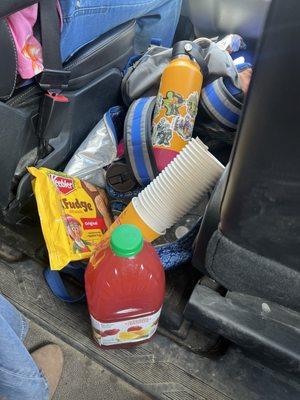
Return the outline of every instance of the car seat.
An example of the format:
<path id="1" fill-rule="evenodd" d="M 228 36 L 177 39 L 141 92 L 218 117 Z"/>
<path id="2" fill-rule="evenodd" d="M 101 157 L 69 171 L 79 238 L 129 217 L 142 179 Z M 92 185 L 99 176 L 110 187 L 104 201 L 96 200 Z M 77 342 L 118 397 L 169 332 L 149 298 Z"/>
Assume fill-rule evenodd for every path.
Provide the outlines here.
<path id="1" fill-rule="evenodd" d="M 211 37 L 231 33 L 239 34 L 245 39 L 247 39 L 247 43 L 251 40 L 255 40 L 261 36 L 262 31 L 266 15 L 270 4 L 272 0 L 249 0 L 245 1 L 237 0 L 187 0 L 184 4 L 185 13 L 189 15 L 193 24 L 197 38 L 206 35 Z"/>
<path id="2" fill-rule="evenodd" d="M 299 373 L 300 359 L 300 182 L 299 174 L 300 166 L 298 91 L 300 84 L 299 66 L 300 3 L 296 0 L 273 0 L 259 48 L 253 77 L 244 110 L 231 160 L 208 205 L 195 245 L 193 265 L 211 278 L 210 284 L 197 284 L 185 310 L 185 316 L 197 325 L 204 327 L 227 338 L 250 351 L 263 361 L 278 365 L 281 369 Z M 219 291 L 220 285 L 227 290 L 226 295 Z"/>
<path id="3" fill-rule="evenodd" d="M 1 61 L 0 66 L 0 156 L 1 164 L 0 187 L 0 213 L 6 222 L 14 224 L 28 218 L 32 195 L 30 175 L 26 172 L 26 166 L 34 164 L 38 167 L 44 166 L 55 169 L 62 168 L 91 129 L 101 118 L 106 110 L 120 102 L 120 86 L 123 70 L 127 61 L 134 54 L 135 21 L 131 21 L 120 26 L 101 36 L 78 51 L 62 65 L 60 58 L 59 27 L 55 0 L 19 0 L 15 1 L 3 0 L 0 6 Z M 40 27 L 45 69 L 33 82 L 25 86 L 20 85 L 17 78 L 17 62 L 14 44 L 6 19 L 7 15 L 39 2 Z M 46 92 L 50 90 L 60 94 L 66 101 L 58 101 Z"/>

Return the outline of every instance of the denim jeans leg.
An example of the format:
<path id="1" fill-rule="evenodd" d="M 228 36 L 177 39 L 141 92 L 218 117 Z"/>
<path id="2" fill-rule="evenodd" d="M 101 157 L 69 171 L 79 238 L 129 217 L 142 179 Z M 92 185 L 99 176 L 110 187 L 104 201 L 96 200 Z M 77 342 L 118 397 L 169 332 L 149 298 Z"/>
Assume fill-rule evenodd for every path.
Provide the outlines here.
<path id="1" fill-rule="evenodd" d="M 14 331 L 21 341 L 24 341 L 28 331 L 28 323 L 23 315 L 7 300 L 0 294 L 0 314 L 7 322 Z"/>
<path id="2" fill-rule="evenodd" d="M 171 47 L 180 15 L 182 0 L 169 0 L 165 1 L 161 1 L 158 7 L 152 10 L 146 15 L 137 20 L 137 33 L 135 43 L 135 51 L 137 53 L 144 52 L 150 43 L 151 39 L 156 38 L 161 40 L 161 45 L 167 47 Z"/>
<path id="3" fill-rule="evenodd" d="M 4 317 L 0 314 L 0 399 L 11 400 L 48 400 L 49 396 L 48 387 L 48 383 L 41 373 L 23 344 L 20 338 Z M 2 301 L 2 308 L 4 303 Z"/>
<path id="4" fill-rule="evenodd" d="M 62 58 L 65 60 L 77 50 L 106 32 L 132 19 L 138 20 L 137 29 L 137 50 L 145 50 L 153 37 L 162 39 L 162 44 L 166 46 L 171 45 L 180 14 L 182 0 L 110 0 L 109 2 L 101 0 L 60 0 L 63 14 L 63 26 L 61 44 L 61 48 Z"/>

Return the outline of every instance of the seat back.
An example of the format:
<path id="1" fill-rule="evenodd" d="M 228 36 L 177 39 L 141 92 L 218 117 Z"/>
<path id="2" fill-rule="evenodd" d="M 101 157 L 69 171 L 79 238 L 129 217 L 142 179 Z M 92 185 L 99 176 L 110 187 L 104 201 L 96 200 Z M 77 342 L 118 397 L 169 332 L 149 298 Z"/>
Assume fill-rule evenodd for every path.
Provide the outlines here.
<path id="1" fill-rule="evenodd" d="M 300 33 L 300 3 L 296 0 L 281 1 L 273 0 L 262 39 L 260 44 L 254 72 L 238 134 L 238 138 L 233 152 L 230 170 L 222 202 L 217 204 L 220 209 L 219 223 L 209 230 L 202 228 L 203 235 L 208 231 L 213 232 L 206 250 L 205 269 L 215 279 L 227 288 L 231 290 L 264 298 L 294 309 L 300 310 L 300 176 L 300 155 L 299 136 L 300 114 L 298 110 L 298 98 L 300 57 L 298 49 Z M 203 240 L 200 234 L 197 249 Z M 194 257 L 194 262 L 199 266 L 198 260 Z"/>
<path id="2" fill-rule="evenodd" d="M 241 34 L 245 39 L 256 39 L 260 37 L 264 24 L 265 19 L 271 0 L 249 0 L 245 1 L 237 0 L 189 0 L 185 6 L 185 10 L 188 14 L 194 26 L 197 36 L 209 35 L 212 36 L 233 33 Z"/>
<path id="3" fill-rule="evenodd" d="M 0 38 L 1 36 L 0 47 L 1 60 L 0 67 L 0 101 L 4 101 L 12 96 L 16 86 L 17 78 L 17 54 L 13 37 L 7 19 L 9 15 L 37 3 L 40 0 L 2 0 L 0 3 Z"/>
<path id="4" fill-rule="evenodd" d="M 0 44 L 0 52 L 2 60 L 0 64 L 0 100 L 5 100 L 12 96 L 16 84 L 17 68 L 17 55 L 15 49 L 14 41 L 7 21 L 5 18 L 0 19 L 0 35 L 1 39 Z"/>
<path id="5" fill-rule="evenodd" d="M 0 127 L 0 164 L 1 168 L 0 185 L 0 209 L 7 222 L 15 223 L 22 218 L 22 210 L 28 201 L 31 202 L 32 193 L 30 176 L 25 171 L 24 165 L 31 165 L 34 161 L 37 167 L 43 166 L 55 169 L 62 168 L 92 128 L 98 122 L 109 107 L 116 105 L 121 101 L 120 90 L 122 71 L 128 60 L 134 54 L 135 20 L 117 27 L 98 38 L 84 47 L 65 63 L 64 70 L 70 72 L 69 88 L 62 93 L 69 99 L 68 110 L 61 113 L 58 107 L 57 112 L 57 118 L 53 118 L 53 126 L 48 124 L 47 128 L 50 133 L 47 137 L 49 145 L 49 153 L 37 160 L 35 151 L 39 145 L 39 139 L 36 128 L 43 91 L 36 82 L 26 87 L 16 90 L 8 100 L 0 102 L 0 117 L 3 122 Z M 59 127 L 54 122 L 62 118 L 62 123 Z"/>

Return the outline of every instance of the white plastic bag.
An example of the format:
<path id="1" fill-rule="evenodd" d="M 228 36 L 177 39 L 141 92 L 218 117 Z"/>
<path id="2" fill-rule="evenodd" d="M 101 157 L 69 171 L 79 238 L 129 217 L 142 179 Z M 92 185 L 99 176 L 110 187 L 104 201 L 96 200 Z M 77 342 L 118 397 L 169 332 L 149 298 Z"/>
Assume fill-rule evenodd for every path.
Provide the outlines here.
<path id="1" fill-rule="evenodd" d="M 76 151 L 65 168 L 64 172 L 69 175 L 74 176 L 91 183 L 99 187 L 105 188 L 105 167 L 111 164 L 117 158 L 117 134 L 114 122 L 114 118 L 122 118 L 123 110 L 121 107 L 117 106 L 110 109 L 96 125 L 88 135 Z"/>

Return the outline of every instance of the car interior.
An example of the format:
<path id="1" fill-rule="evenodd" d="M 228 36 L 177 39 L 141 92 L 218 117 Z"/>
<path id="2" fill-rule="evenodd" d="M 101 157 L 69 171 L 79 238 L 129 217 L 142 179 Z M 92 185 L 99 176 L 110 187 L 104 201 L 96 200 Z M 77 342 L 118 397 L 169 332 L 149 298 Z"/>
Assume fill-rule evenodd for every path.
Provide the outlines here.
<path id="1" fill-rule="evenodd" d="M 58 41 L 45 25 L 42 18 L 36 29 L 43 43 L 52 42 L 49 50 L 43 49 L 45 60 L 49 60 L 41 80 L 35 79 L 24 87 L 17 75 L 17 65 L 13 42 L 5 17 L 36 2 L 32 0 L 2 1 L 0 7 L 0 115 L 1 119 L 0 132 L 0 225 L 1 241 L 27 256 L 23 261 L 0 264 L 0 290 L 29 318 L 152 398 L 167 399 L 297 400 L 300 392 L 300 225 L 299 210 L 300 188 L 299 182 L 300 158 L 298 124 L 298 106 L 300 15 L 300 3 L 296 0 L 281 1 L 277 0 L 184 0 L 174 42 L 202 37 L 214 38 L 233 33 L 241 35 L 253 57 L 254 71 L 233 144 L 222 149 L 219 155 L 226 168 L 206 204 L 202 205 L 201 225 L 194 244 L 192 261 L 180 268 L 166 272 L 167 290 L 158 333 L 153 341 L 139 347 L 126 350 L 102 351 L 94 347 L 90 339 L 88 315 L 84 304 L 67 304 L 54 299 L 44 280 L 43 269 L 48 261 L 27 166 L 33 165 L 62 171 L 82 141 L 110 107 L 122 104 L 121 83 L 128 59 L 133 56 L 136 21 L 132 20 L 113 29 L 80 49 L 62 65 L 52 53 L 59 52 Z M 68 104 L 54 102 L 44 96 L 45 89 L 49 88 L 49 84 L 62 88 L 62 94 L 69 99 Z M 71 291 L 76 293 L 83 289 L 68 277 L 66 283 Z M 40 115 L 47 100 L 50 105 L 44 121 Z M 60 69 L 58 80 L 53 82 L 51 71 Z"/>

